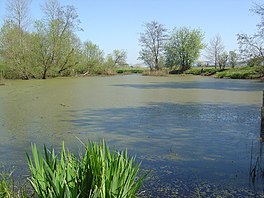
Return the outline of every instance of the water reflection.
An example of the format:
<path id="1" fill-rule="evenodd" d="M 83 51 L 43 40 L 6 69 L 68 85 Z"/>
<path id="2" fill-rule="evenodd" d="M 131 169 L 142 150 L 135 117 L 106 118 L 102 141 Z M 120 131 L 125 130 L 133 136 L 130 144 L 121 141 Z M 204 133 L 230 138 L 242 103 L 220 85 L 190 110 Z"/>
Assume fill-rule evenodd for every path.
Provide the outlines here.
<path id="1" fill-rule="evenodd" d="M 259 108 L 254 105 L 205 104 L 184 104 L 162 103 L 152 103 L 147 106 L 127 108 L 114 108 L 98 110 L 94 110 L 88 109 L 80 111 L 70 111 L 72 119 L 62 121 L 73 123 L 79 131 L 72 132 L 80 137 L 96 140 L 103 138 L 107 140 L 111 145 L 120 148 L 128 148 L 130 152 L 136 154 L 139 160 L 143 160 L 143 168 L 155 170 L 154 178 L 162 181 L 162 185 L 168 184 L 171 188 L 166 190 L 168 194 L 177 192 L 189 195 L 195 193 L 193 190 L 197 188 L 204 188 L 199 183 L 208 183 L 207 187 L 215 193 L 212 189 L 219 190 L 218 188 L 229 189 L 231 194 L 236 195 L 240 192 L 246 193 L 248 185 L 248 175 L 251 147 L 251 142 L 257 145 L 256 134 L 259 130 L 260 115 Z M 158 193 L 161 186 L 156 188 L 152 181 L 152 187 L 148 186 L 152 194 Z M 183 188 L 184 185 L 192 187 L 187 189 Z M 259 190 L 259 186 L 255 185 Z"/>
<path id="2" fill-rule="evenodd" d="M 113 86 L 121 86 L 134 88 L 145 89 L 160 89 L 164 88 L 175 89 L 211 89 L 216 90 L 237 91 L 262 91 L 263 89 L 263 83 L 259 81 L 253 81 L 250 83 L 244 80 L 227 80 L 223 81 L 222 79 L 212 79 L 208 78 L 198 83 L 194 81 L 173 82 L 154 82 L 147 84 L 117 84 Z"/>
<path id="3" fill-rule="evenodd" d="M 25 152 L 29 150 L 31 141 L 40 145 L 44 143 L 55 148 L 60 146 L 63 139 L 69 148 L 78 150 L 79 143 L 75 136 L 83 140 L 89 139 L 94 140 L 105 139 L 111 147 L 119 150 L 127 148 L 131 154 L 136 154 L 138 160 L 142 160 L 143 171 L 153 170 L 142 188 L 142 195 L 146 197 L 188 197 L 201 195 L 205 197 L 217 195 L 223 196 L 230 195 L 243 197 L 250 196 L 263 192 L 262 184 L 256 178 L 254 185 L 249 183 L 250 163 L 252 168 L 260 153 L 258 140 L 260 124 L 260 110 L 262 90 L 264 85 L 256 81 L 240 81 L 195 77 L 164 77 L 118 76 L 104 78 L 100 77 L 27 81 L 11 81 L 5 86 L 0 87 L 0 163 L 11 163 L 17 167 L 17 174 L 26 173 Z"/>
<path id="4" fill-rule="evenodd" d="M 254 149 L 254 146 L 252 142 L 251 155 L 249 173 L 249 182 L 250 186 L 254 189 L 254 192 L 258 192 L 260 190 L 264 192 L 264 168 L 263 149 L 264 143 L 263 141 L 259 141 L 259 144 L 256 145 Z M 259 189 L 257 188 L 261 188 Z"/>

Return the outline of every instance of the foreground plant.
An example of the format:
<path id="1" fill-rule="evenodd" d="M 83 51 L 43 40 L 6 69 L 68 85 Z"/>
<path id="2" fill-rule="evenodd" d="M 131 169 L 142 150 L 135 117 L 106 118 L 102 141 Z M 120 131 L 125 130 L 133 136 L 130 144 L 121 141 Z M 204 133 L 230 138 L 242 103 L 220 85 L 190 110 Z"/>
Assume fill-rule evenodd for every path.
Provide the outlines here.
<path id="1" fill-rule="evenodd" d="M 118 198 L 125 197 L 136 197 L 136 193 L 144 177 L 137 178 L 137 176 L 140 165 L 135 163 L 135 158 L 128 157 L 127 151 L 121 152 L 111 152 L 103 140 L 100 144 L 89 142 L 85 145 L 85 152 L 78 157 L 66 150 L 63 143 L 60 155 L 56 155 L 53 148 L 50 152 L 44 145 L 44 156 L 40 149 L 34 144 L 32 144 L 32 158 L 27 154 L 28 163 L 32 176 L 29 181 L 38 197 L 86 197 L 93 198 L 98 197 L 102 198 L 107 197 L 111 198 L 112 197 Z"/>
<path id="2" fill-rule="evenodd" d="M 17 190 L 17 187 L 15 187 L 13 175 L 14 170 L 9 173 L 5 172 L 1 172 L 0 175 L 0 198 L 25 198 L 27 197 L 25 189 L 21 188 L 22 189 Z"/>
<path id="3" fill-rule="evenodd" d="M 3 198 L 8 198 L 12 196 L 12 191 L 10 182 L 9 182 L 7 177 L 8 177 L 10 176 L 3 173 L 1 173 L 0 176 L 0 197 Z"/>

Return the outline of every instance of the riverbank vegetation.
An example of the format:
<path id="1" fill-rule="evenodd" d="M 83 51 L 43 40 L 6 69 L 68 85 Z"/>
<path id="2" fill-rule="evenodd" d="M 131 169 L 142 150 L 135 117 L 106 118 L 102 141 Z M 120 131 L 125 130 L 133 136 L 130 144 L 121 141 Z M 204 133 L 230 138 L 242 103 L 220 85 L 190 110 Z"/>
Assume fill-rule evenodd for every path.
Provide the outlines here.
<path id="1" fill-rule="evenodd" d="M 238 67 L 226 67 L 223 69 L 212 67 L 204 67 L 206 68 L 200 67 L 194 67 L 184 72 L 186 74 L 198 75 L 205 76 L 212 76 L 218 78 L 222 78 L 241 79 L 259 79 L 263 77 L 263 72 L 262 67 L 254 66 L 240 66 Z"/>
<path id="2" fill-rule="evenodd" d="M 3 20 L 4 22 L 0 30 L 0 66 L 1 78 L 14 79 L 49 78 L 63 76 L 113 75 L 118 74 L 144 73 L 147 75 L 163 73 L 158 70 L 172 71 L 171 73 L 193 73 L 192 66 L 199 65 L 205 66 L 212 65 L 220 70 L 226 70 L 225 67 L 229 66 L 233 68 L 241 61 L 251 66 L 262 66 L 264 61 L 263 44 L 263 24 L 264 9 L 262 4 L 256 4 L 252 11 L 260 16 L 262 21 L 257 26 L 259 31 L 253 35 L 242 34 L 238 34 L 238 38 L 239 50 L 225 51 L 224 43 L 220 35 L 214 36 L 207 45 L 204 41 L 204 32 L 199 29 L 194 29 L 186 27 L 178 27 L 170 31 L 163 24 L 153 21 L 144 24 L 145 31 L 140 33 L 139 42 L 141 48 L 138 59 L 152 71 L 150 72 L 142 68 L 132 68 L 127 63 L 127 51 L 122 49 L 115 49 L 109 54 L 105 54 L 103 50 L 97 45 L 88 39 L 83 42 L 78 36 L 78 32 L 82 31 L 81 24 L 78 14 L 74 6 L 70 5 L 61 5 L 58 0 L 46 0 L 42 6 L 43 16 L 41 19 L 31 20 L 30 11 L 30 0 L 13 0 L 7 1 L 6 10 L 8 14 Z M 263 77 L 263 73 L 261 68 L 255 70 L 256 75 L 240 67 L 236 67 L 238 68 L 219 73 L 215 77 L 240 78 L 252 78 Z M 204 48 L 206 61 L 199 61 L 200 55 Z M 212 70 L 204 69 L 204 76 L 217 72 Z M 172 70 L 175 66 L 179 67 L 177 72 Z"/>
<path id="3" fill-rule="evenodd" d="M 32 189 L 25 189 L 23 186 L 19 191 L 14 186 L 14 181 L 11 176 L 12 173 L 8 175 L 4 174 L 0 175 L 0 197 L 44 197 L 74 197 L 90 197 L 115 197 L 117 198 L 126 197 L 130 198 L 135 197 L 144 177 L 138 177 L 138 172 L 140 167 L 140 163 L 136 163 L 134 157 L 129 157 L 127 151 L 119 152 L 111 152 L 108 146 L 103 141 L 97 144 L 90 142 L 84 145 L 84 152 L 77 155 L 74 154 L 65 148 L 64 144 L 62 144 L 62 149 L 58 155 L 54 149 L 49 150 L 44 146 L 43 152 L 34 144 L 32 144 L 31 154 L 27 154 L 27 160 L 31 175 L 28 179 L 31 185 Z"/>

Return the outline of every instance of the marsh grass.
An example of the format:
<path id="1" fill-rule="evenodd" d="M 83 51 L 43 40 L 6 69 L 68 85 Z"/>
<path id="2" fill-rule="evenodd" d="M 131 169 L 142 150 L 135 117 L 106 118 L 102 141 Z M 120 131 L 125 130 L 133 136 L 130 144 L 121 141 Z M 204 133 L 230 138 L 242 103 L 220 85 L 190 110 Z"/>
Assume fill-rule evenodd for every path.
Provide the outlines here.
<path id="1" fill-rule="evenodd" d="M 26 189 L 22 188 L 18 189 L 18 188 L 15 184 L 14 180 L 13 175 L 14 170 L 9 173 L 6 172 L 8 171 L 4 171 L 0 173 L 0 198 L 26 198 L 27 196 Z"/>
<path id="2" fill-rule="evenodd" d="M 74 197 L 107 198 L 136 197 L 136 193 L 140 186 L 142 181 L 145 176 L 138 178 L 137 175 L 140 165 L 135 163 L 135 157 L 128 157 L 127 151 L 119 152 L 111 152 L 103 140 L 99 144 L 90 142 L 84 145 L 85 149 L 84 154 L 79 154 L 78 157 L 67 150 L 65 148 L 63 143 L 60 155 L 56 155 L 54 149 L 48 150 L 44 145 L 44 155 L 41 151 L 35 144 L 32 144 L 32 159 L 28 153 L 27 155 L 28 164 L 32 175 L 29 180 L 35 192 L 38 197 Z"/>
<path id="3" fill-rule="evenodd" d="M 13 195 L 11 187 L 12 185 L 9 179 L 10 177 L 11 176 L 4 173 L 1 173 L 0 176 L 0 197 L 3 198 L 7 198 L 12 197 L 12 193 Z"/>

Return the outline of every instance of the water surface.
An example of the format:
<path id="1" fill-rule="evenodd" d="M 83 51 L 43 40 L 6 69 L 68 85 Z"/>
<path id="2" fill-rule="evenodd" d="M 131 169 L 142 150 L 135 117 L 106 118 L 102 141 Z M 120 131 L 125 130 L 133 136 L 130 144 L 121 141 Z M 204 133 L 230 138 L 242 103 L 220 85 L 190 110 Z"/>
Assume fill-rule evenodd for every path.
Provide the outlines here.
<path id="1" fill-rule="evenodd" d="M 262 179 L 258 177 L 254 183 L 250 177 L 249 170 L 257 161 L 262 162 L 262 145 L 259 141 L 260 121 L 260 108 L 262 101 L 263 83 L 256 81 L 233 80 L 198 77 L 146 77 L 134 75 L 130 76 L 97 77 L 20 81 L 8 81 L 6 86 L 0 86 L 0 159 L 3 164 L 16 166 L 16 174 L 27 173 L 27 168 L 25 164 L 25 152 L 29 150 L 31 142 L 48 145 L 58 148 L 63 140 L 68 147 L 77 150 L 80 145 L 76 137 L 82 140 L 96 140 L 105 139 L 112 148 L 118 150 L 128 148 L 131 155 L 136 155 L 138 160 L 142 160 L 142 172 L 151 170 L 150 174 L 141 190 L 141 195 L 148 197 L 187 197 L 227 195 L 244 196 L 260 195 L 263 191 Z"/>

